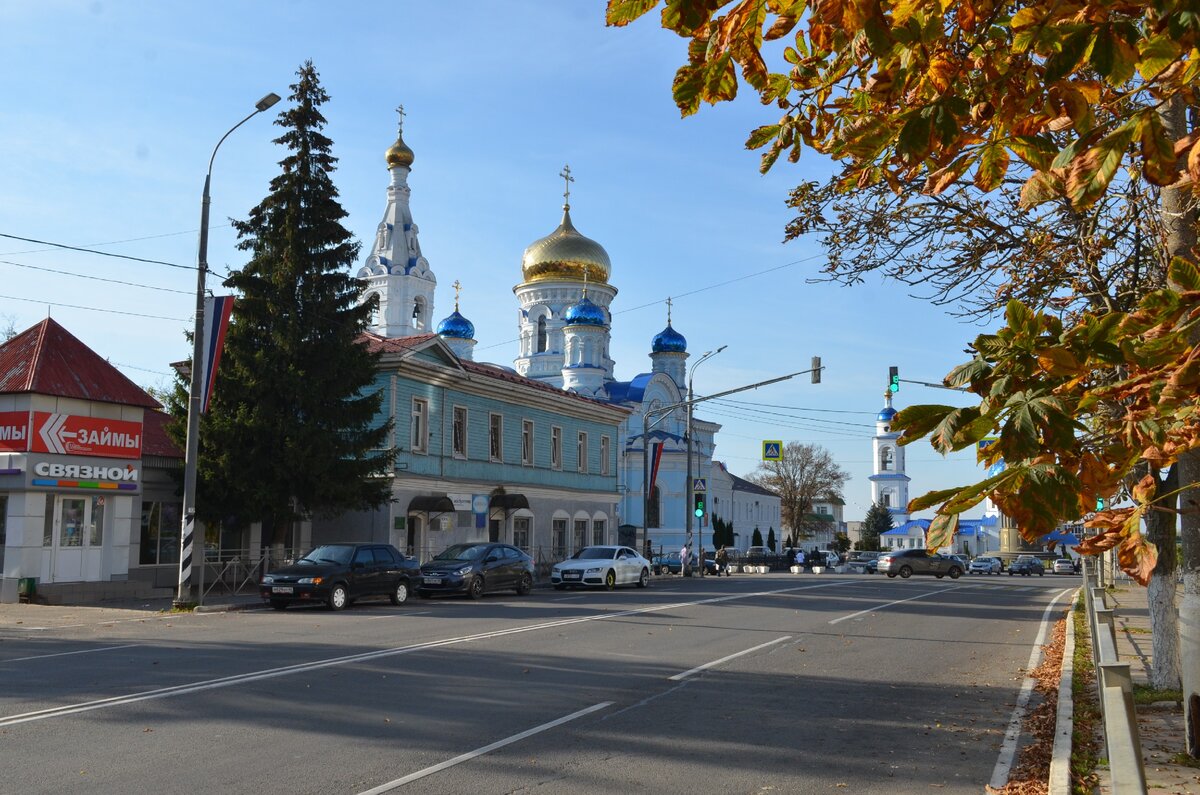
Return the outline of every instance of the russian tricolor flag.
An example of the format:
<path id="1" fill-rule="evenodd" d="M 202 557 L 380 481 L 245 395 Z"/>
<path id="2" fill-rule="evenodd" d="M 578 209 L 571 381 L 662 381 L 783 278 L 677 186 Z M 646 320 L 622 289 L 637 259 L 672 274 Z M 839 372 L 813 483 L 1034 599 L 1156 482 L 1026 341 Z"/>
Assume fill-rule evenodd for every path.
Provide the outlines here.
<path id="1" fill-rule="evenodd" d="M 225 335 L 230 321 L 234 302 L 234 296 L 206 297 L 204 305 L 204 343 L 202 347 L 202 355 L 201 372 L 203 376 L 201 414 L 206 413 L 212 396 L 216 375 L 222 352 Z"/>

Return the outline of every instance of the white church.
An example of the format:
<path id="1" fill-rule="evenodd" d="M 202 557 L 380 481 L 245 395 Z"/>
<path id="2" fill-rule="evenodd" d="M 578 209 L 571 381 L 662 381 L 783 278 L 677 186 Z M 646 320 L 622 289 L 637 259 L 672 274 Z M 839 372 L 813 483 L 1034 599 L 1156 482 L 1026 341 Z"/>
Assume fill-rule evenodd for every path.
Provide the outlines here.
<path id="1" fill-rule="evenodd" d="M 561 220 L 551 233 L 532 242 L 524 251 L 515 288 L 519 349 L 511 373 L 630 411 L 617 437 L 617 513 L 622 530 L 619 543 L 677 550 L 686 540 L 687 482 L 686 412 L 681 408 L 650 420 L 648 434 L 642 433 L 645 413 L 682 402 L 686 394 L 687 341 L 672 325 L 669 298 L 665 328 L 650 341 L 649 369 L 624 380 L 617 377 L 610 353 L 612 318 L 610 307 L 618 293 L 609 256 L 600 244 L 577 231 L 571 215 L 570 190 L 572 179 L 568 166 L 561 174 L 566 184 Z M 365 300 L 377 294 L 379 303 L 367 330 L 384 338 L 402 338 L 436 332 L 460 360 L 473 361 L 474 325 L 460 313 L 457 294 L 453 313 L 434 324 L 437 278 L 422 252 L 410 205 L 409 177 L 415 155 L 402 139 L 403 112 L 399 135 L 385 155 L 390 176 L 386 209 L 365 262 L 357 275 L 366 282 Z M 712 480 L 715 437 L 721 425 L 692 417 L 692 473 Z M 754 502 L 754 507 L 740 506 L 744 514 L 761 516 L 764 536 L 770 522 L 780 537 L 778 496 L 770 506 L 761 494 L 742 496 Z M 737 504 L 713 505 L 713 513 L 727 520 L 739 512 Z M 748 545 L 752 529 L 735 526 L 740 546 Z M 711 517 L 704 517 L 704 546 L 710 548 Z M 739 494 L 735 489 L 725 503 L 736 502 Z M 651 484 L 645 501 L 645 483 Z"/>

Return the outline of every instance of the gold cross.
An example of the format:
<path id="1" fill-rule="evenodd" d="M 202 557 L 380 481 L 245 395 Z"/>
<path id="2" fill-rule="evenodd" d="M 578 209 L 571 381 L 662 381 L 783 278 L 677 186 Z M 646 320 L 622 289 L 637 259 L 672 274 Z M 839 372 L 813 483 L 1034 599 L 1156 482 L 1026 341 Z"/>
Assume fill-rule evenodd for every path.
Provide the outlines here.
<path id="1" fill-rule="evenodd" d="M 589 270 L 589 266 L 585 264 L 583 267 L 584 282 L 583 287 L 583 291 L 582 295 L 585 300 L 587 297 L 587 290 Z"/>
<path id="2" fill-rule="evenodd" d="M 405 115 L 404 106 L 401 104 L 397 106 L 396 111 L 399 116 L 399 132 L 400 130 L 402 133 L 403 121 Z"/>
<path id="3" fill-rule="evenodd" d="M 452 285 L 455 291 L 455 311 L 457 312 L 459 308 L 459 296 L 461 289 L 461 284 L 457 279 Z"/>
<path id="4" fill-rule="evenodd" d="M 569 207 L 569 187 L 570 183 L 575 181 L 571 174 L 569 165 L 565 165 L 563 171 L 558 175 L 565 179 L 565 188 L 564 197 L 565 205 Z"/>

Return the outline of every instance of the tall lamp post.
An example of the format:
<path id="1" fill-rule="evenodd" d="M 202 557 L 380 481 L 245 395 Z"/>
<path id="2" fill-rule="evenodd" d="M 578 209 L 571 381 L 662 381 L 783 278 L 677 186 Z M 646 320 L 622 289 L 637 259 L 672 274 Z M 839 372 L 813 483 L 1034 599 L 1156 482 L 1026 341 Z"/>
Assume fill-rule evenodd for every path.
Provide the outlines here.
<path id="1" fill-rule="evenodd" d="M 688 546 L 692 544 L 692 531 L 693 511 L 695 501 L 694 497 L 692 473 L 692 419 L 694 398 L 693 385 L 694 371 L 698 366 L 726 349 L 726 344 L 717 349 L 705 353 L 691 367 L 688 374 L 688 398 L 686 414 L 685 441 L 687 451 L 686 460 L 686 486 L 685 527 Z M 695 549 L 695 558 L 699 565 L 699 576 L 703 577 L 705 573 L 705 563 L 702 542 L 702 525 L 698 525 L 696 534 L 697 542 Z"/>
<path id="2" fill-rule="evenodd" d="M 276 93 L 269 93 L 256 103 L 255 110 L 229 129 L 216 144 L 211 155 L 203 190 L 197 273 L 197 283 L 187 423 L 181 547 L 178 587 L 175 605 L 179 607 L 192 602 L 191 576 L 195 522 L 197 467 L 201 405 L 201 385 L 204 374 L 201 365 L 204 341 L 204 308 L 210 204 L 210 187 L 213 165 L 217 151 L 228 136 L 250 119 L 275 105 L 281 99 Z"/>

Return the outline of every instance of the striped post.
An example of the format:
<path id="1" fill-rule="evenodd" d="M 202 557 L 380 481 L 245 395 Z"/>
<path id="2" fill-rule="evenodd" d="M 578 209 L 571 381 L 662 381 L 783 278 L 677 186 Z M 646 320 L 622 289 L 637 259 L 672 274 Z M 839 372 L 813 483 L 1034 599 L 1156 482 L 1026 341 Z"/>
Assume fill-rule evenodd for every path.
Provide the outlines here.
<path id="1" fill-rule="evenodd" d="M 190 511 L 185 519 L 181 541 L 181 551 L 178 586 L 176 601 L 176 606 L 180 606 L 191 601 L 191 576 L 195 522 L 195 511 Z"/>

